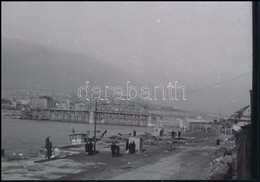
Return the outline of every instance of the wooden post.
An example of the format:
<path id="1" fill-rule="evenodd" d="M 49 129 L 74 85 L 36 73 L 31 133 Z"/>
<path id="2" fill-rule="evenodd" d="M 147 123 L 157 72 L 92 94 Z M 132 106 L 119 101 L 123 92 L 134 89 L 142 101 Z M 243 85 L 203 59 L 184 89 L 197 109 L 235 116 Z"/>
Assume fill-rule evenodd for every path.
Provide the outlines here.
<path id="1" fill-rule="evenodd" d="M 97 113 L 97 100 L 96 98 L 95 108 L 94 121 L 94 151 L 96 151 L 96 127 Z"/>

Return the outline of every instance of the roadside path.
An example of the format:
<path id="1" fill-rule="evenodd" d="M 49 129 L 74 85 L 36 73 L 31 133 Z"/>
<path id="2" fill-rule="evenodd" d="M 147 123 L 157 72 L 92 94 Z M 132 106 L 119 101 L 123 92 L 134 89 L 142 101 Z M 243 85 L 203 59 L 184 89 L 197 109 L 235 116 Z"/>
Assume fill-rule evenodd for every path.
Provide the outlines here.
<path id="1" fill-rule="evenodd" d="M 146 165 L 128 172 L 122 174 L 110 179 L 113 180 L 145 180 L 149 179 L 156 180 L 179 179 L 177 180 L 186 179 L 193 179 L 197 180 L 202 179 L 206 179 L 208 175 L 204 169 L 208 167 L 211 160 L 211 158 L 208 154 L 208 151 L 214 149 L 216 146 L 198 146 L 193 148 L 189 148 L 184 151 L 170 156 L 162 159 L 158 161 L 153 164 Z"/>

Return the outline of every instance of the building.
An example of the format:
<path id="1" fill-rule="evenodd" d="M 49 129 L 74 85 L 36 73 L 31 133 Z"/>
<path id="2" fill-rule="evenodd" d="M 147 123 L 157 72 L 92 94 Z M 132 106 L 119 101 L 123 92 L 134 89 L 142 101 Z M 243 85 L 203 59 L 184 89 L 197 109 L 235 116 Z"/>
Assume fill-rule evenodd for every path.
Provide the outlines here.
<path id="1" fill-rule="evenodd" d="M 31 100 L 30 104 L 31 108 L 42 108 L 47 109 L 54 108 L 54 102 L 52 98 L 48 96 L 42 96 L 38 97 L 35 97 L 31 98 Z"/>
<path id="2" fill-rule="evenodd" d="M 67 99 L 63 102 L 56 103 L 56 107 L 57 109 L 66 110 L 70 110 L 71 108 L 71 104 L 70 100 Z"/>
<path id="3" fill-rule="evenodd" d="M 24 108 L 29 108 L 30 106 L 30 100 L 29 99 L 25 100 L 27 99 L 19 99 L 21 100 L 16 100 L 16 104 L 14 105 L 16 105 L 16 109 L 20 110 Z"/>
<path id="4" fill-rule="evenodd" d="M 194 130 L 203 130 L 207 131 L 210 128 L 212 128 L 212 123 L 214 122 L 198 119 L 187 119 L 189 130 L 193 131 Z"/>
<path id="5" fill-rule="evenodd" d="M 189 130 L 190 125 L 189 127 L 190 120 L 189 122 L 187 118 L 182 118 L 184 119 L 177 119 L 179 122 L 179 129 L 185 132 L 187 131 L 185 130 Z"/>
<path id="6" fill-rule="evenodd" d="M 14 105 L 15 104 L 11 101 L 7 99 L 1 99 L 1 108 L 4 109 L 16 109 L 16 104 Z"/>

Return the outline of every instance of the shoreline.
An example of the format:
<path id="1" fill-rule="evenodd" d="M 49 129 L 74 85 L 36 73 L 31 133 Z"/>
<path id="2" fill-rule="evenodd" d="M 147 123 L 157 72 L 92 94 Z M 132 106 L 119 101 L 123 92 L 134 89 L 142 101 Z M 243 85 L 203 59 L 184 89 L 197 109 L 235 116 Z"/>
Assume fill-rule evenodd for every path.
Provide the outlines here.
<path id="1" fill-rule="evenodd" d="M 13 116 L 14 117 L 18 117 L 19 116 L 21 111 L 19 110 L 11 110 L 1 109 L 1 117 L 9 117 Z"/>
<path id="2" fill-rule="evenodd" d="M 3 129 L 2 136 L 5 140 L 2 144 L 2 149 L 5 149 L 5 154 L 19 153 L 23 153 L 27 155 L 38 153 L 39 149 L 44 146 L 44 141 L 47 136 L 50 136 L 53 141 L 53 144 L 57 146 L 70 145 L 69 134 L 72 134 L 73 127 L 77 133 L 84 133 L 90 130 L 90 137 L 92 137 L 94 129 L 94 124 L 84 123 L 74 123 L 50 121 L 26 120 L 20 121 L 19 119 L 15 119 L 8 117 L 4 116 L 3 118 L 2 125 Z M 97 137 L 102 134 L 105 130 L 109 131 L 107 132 L 106 136 L 117 135 L 119 131 L 123 135 L 130 133 L 136 128 L 137 133 L 149 132 L 153 129 L 149 127 L 133 126 L 124 126 L 114 125 L 98 124 L 96 129 L 101 132 L 97 132 Z M 16 140 L 15 141 L 16 136 L 9 133 L 15 133 L 20 136 L 19 141 L 19 145 Z M 28 131 L 28 127 L 30 128 Z"/>
<path id="3" fill-rule="evenodd" d="M 186 133 L 187 139 L 177 140 L 172 144 L 169 143 L 169 139 L 158 140 L 157 144 L 144 144 L 145 151 L 141 154 L 125 154 L 125 142 L 119 142 L 120 150 L 122 155 L 112 159 L 109 144 L 101 145 L 97 147 L 99 153 L 92 156 L 86 156 L 83 147 L 71 150 L 74 153 L 62 159 L 52 160 L 38 164 L 29 159 L 18 161 L 2 161 L 2 175 L 4 180 L 14 179 L 31 180 L 29 179 L 48 180 L 97 180 L 112 179 L 116 180 L 121 179 L 184 179 L 203 179 L 210 176 L 205 168 L 211 167 L 209 163 L 213 160 L 212 156 L 207 153 L 212 152 L 218 149 L 215 145 L 215 139 L 219 137 L 218 135 L 210 133 Z M 203 159 L 205 161 L 201 164 L 198 162 Z M 141 175 L 148 173 L 151 175 L 147 175 Z M 193 134 L 196 138 L 192 139 Z M 172 145 L 172 149 L 168 148 Z M 198 165 L 196 167 L 192 165 Z M 178 175 L 180 172 L 181 176 Z M 51 168 L 47 166 L 52 166 Z"/>

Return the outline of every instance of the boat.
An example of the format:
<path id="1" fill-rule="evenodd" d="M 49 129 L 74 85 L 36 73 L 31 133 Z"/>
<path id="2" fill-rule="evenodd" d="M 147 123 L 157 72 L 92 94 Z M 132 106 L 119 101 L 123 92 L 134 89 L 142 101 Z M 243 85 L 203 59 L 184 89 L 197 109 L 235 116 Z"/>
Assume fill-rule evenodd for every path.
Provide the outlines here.
<path id="1" fill-rule="evenodd" d="M 87 133 L 76 133 L 72 132 L 74 133 L 69 135 L 70 139 L 71 145 L 75 146 L 76 145 L 80 145 L 84 144 L 88 141 L 94 141 L 94 135 L 93 137 L 89 137 L 89 132 Z M 96 141 L 100 141 L 104 136 L 107 132 L 107 130 L 105 130 L 100 136 L 96 138 Z"/>

